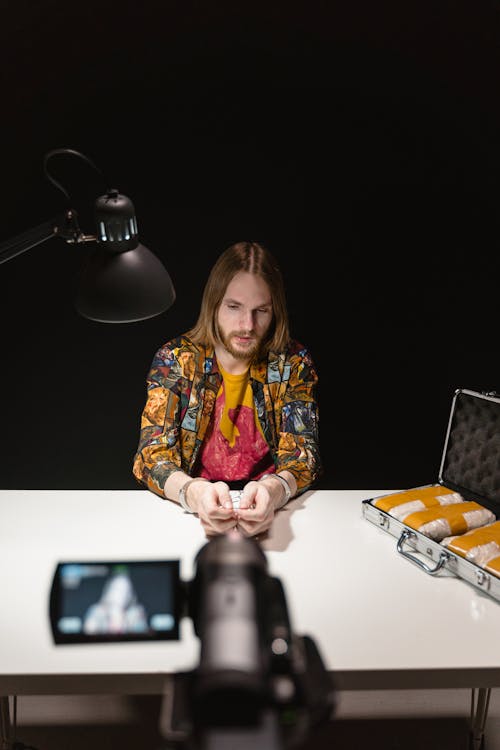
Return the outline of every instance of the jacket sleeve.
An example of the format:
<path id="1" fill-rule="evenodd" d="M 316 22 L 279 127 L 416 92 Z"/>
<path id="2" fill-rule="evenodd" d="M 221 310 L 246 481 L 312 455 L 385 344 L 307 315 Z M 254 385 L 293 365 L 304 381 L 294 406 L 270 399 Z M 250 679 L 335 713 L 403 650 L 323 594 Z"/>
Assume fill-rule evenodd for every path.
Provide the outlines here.
<path id="1" fill-rule="evenodd" d="M 282 386 L 282 397 L 279 404 L 280 414 L 276 415 L 279 426 L 278 447 L 276 459 L 276 471 L 287 470 L 293 474 L 297 483 L 297 494 L 301 494 L 308 489 L 321 474 L 322 468 L 319 447 L 319 412 L 317 398 L 318 375 L 309 351 L 304 348 L 298 348 L 289 359 L 290 371 L 289 378 Z"/>
<path id="2" fill-rule="evenodd" d="M 138 481 L 157 494 L 164 497 L 163 490 L 166 479 L 173 472 L 181 468 L 181 453 L 179 445 L 180 426 L 183 407 L 187 400 L 186 392 L 187 382 L 177 359 L 172 349 L 167 344 L 156 353 L 147 378 L 147 400 L 141 416 L 140 437 L 133 464 L 133 474 Z"/>

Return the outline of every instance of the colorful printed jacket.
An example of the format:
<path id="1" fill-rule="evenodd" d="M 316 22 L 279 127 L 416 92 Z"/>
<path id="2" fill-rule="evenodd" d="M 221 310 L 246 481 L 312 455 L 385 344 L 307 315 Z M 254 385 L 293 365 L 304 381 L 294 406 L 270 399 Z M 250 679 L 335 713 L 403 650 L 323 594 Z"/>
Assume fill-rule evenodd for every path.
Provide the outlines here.
<path id="1" fill-rule="evenodd" d="M 137 480 L 162 497 L 163 487 L 170 474 L 179 469 L 192 476 L 199 451 L 205 437 L 222 379 L 213 350 L 193 344 L 186 336 L 180 336 L 162 346 L 155 354 L 147 379 L 147 400 L 142 414 L 140 438 L 133 466 L 133 473 Z M 320 476 L 321 462 L 318 444 L 318 409 L 316 395 L 318 377 L 309 352 L 296 341 L 292 341 L 285 353 L 270 353 L 266 362 L 250 367 L 250 377 L 256 411 L 266 440 L 270 448 L 276 471 L 289 470 L 296 478 L 298 495 L 303 492 Z"/>

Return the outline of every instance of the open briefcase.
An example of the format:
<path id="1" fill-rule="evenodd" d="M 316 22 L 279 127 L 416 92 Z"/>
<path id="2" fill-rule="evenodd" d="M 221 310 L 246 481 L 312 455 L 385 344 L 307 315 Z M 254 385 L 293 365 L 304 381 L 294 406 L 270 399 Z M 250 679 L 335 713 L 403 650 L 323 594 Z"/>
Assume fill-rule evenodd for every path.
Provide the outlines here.
<path id="1" fill-rule="evenodd" d="M 435 575 L 441 570 L 448 570 L 500 602 L 500 519 L 500 474 L 500 398 L 496 392 L 481 392 L 458 388 L 454 393 L 437 483 L 395 492 L 364 500 L 362 504 L 363 517 L 397 538 L 396 548 L 399 553 L 431 575 Z"/>

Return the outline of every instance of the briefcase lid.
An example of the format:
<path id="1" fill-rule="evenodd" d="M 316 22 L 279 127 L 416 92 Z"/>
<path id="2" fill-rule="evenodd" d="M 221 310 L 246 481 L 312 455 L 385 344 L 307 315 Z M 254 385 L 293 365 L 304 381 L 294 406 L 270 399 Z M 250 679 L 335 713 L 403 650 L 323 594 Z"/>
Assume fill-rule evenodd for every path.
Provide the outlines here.
<path id="1" fill-rule="evenodd" d="M 439 474 L 439 482 L 445 486 L 458 491 L 467 498 L 481 501 L 495 512 L 500 510 L 500 397 L 495 391 L 481 392 L 464 388 L 457 388 L 453 397 Z"/>

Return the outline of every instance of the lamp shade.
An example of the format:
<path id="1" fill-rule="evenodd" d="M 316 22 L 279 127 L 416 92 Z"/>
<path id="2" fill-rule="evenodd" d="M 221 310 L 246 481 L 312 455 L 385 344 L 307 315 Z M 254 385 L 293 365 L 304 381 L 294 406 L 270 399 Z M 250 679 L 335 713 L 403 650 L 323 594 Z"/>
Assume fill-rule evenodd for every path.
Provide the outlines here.
<path id="1" fill-rule="evenodd" d="M 98 246 L 90 255 L 81 272 L 80 283 L 75 302 L 76 309 L 82 316 L 98 322 L 117 323 L 127 323 L 139 321 L 154 317 L 170 308 L 176 297 L 173 284 L 167 271 L 159 259 L 143 245 L 139 244 L 134 249 L 119 253 L 112 253 Z"/>
<path id="2" fill-rule="evenodd" d="M 80 283 L 75 302 L 77 311 L 86 318 L 99 322 L 129 323 L 151 318 L 167 310 L 174 303 L 176 296 L 174 286 L 166 269 L 157 257 L 139 242 L 134 207 L 131 200 L 114 189 L 95 201 L 95 216 L 97 227 L 97 247 L 89 256 L 81 271 Z"/>

